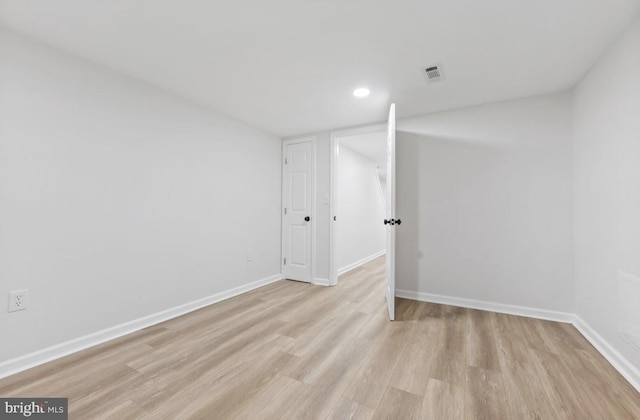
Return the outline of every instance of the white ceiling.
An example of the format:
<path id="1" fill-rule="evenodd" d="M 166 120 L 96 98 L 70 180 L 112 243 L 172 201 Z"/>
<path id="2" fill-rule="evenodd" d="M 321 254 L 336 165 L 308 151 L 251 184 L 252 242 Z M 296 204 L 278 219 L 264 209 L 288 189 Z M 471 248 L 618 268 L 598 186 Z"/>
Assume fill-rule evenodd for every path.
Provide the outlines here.
<path id="1" fill-rule="evenodd" d="M 328 0 L 102 0 L 0 0 L 0 24 L 202 103 L 222 113 L 281 136 L 285 136 L 384 121 L 389 102 L 396 102 L 399 117 L 567 89 L 574 85 L 640 10 L 640 0 Z M 420 68 L 442 62 L 448 80 L 437 84 L 426 84 Z M 372 90 L 370 98 L 356 99 L 351 94 L 355 87 L 366 86 Z"/>

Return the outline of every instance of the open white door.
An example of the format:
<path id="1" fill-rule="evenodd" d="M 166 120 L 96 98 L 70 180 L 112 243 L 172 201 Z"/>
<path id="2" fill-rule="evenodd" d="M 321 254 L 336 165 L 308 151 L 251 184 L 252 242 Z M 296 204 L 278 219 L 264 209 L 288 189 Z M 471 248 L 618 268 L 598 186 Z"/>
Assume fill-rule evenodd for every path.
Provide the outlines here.
<path id="1" fill-rule="evenodd" d="M 389 115 L 387 131 L 387 177 L 386 182 L 387 190 L 386 213 L 386 219 L 383 221 L 386 226 L 386 297 L 390 321 L 395 319 L 395 225 L 402 223 L 395 219 L 396 215 L 395 200 L 396 202 L 395 189 L 395 150 L 396 146 L 395 135 L 396 131 L 395 124 L 395 104 L 391 104 Z"/>
<path id="2" fill-rule="evenodd" d="M 312 256 L 312 223 L 314 160 L 314 144 L 312 139 L 301 139 L 283 141 L 283 197 L 282 240 L 283 250 L 282 273 L 284 278 L 306 282 L 311 282 Z"/>

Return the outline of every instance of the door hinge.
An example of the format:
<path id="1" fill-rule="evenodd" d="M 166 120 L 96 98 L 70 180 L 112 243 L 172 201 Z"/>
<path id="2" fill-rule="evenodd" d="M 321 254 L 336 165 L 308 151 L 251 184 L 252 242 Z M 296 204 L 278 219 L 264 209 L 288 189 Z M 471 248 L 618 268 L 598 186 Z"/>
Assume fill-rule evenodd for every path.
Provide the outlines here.
<path id="1" fill-rule="evenodd" d="M 284 213 L 286 216 L 287 212 L 287 208 L 284 208 Z"/>
<path id="2" fill-rule="evenodd" d="M 287 261 L 285 257 L 284 259 L 284 265 L 286 265 L 286 261 Z"/>
<path id="3" fill-rule="evenodd" d="M 287 157 L 284 158 L 285 165 L 289 164 L 288 163 Z"/>

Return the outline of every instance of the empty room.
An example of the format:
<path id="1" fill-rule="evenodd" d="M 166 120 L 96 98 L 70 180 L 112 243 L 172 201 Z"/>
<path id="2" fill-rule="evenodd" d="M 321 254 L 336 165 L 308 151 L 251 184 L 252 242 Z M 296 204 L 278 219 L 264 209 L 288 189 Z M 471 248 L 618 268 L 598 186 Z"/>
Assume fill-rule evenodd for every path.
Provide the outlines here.
<path id="1" fill-rule="evenodd" d="M 56 0 L 0 0 L 0 419 L 640 419 L 640 0 L 348 1 Z"/>

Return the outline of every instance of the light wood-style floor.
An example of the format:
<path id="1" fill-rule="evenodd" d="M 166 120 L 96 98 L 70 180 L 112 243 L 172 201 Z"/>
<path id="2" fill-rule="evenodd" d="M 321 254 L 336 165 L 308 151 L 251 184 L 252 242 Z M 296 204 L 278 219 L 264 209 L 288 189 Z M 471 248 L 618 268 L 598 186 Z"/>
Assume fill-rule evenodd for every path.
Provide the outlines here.
<path id="1" fill-rule="evenodd" d="M 118 419 L 233 419 L 542 419 L 640 419 L 640 396 L 571 325 L 401 299 L 397 299 L 397 322 L 387 322 L 383 289 L 384 266 L 382 257 L 343 276 L 338 287 L 327 288 L 289 281 L 282 281 L 130 335 L 50 363 L 0 381 L 0 396 L 69 397 L 71 419 L 113 418 Z"/>

